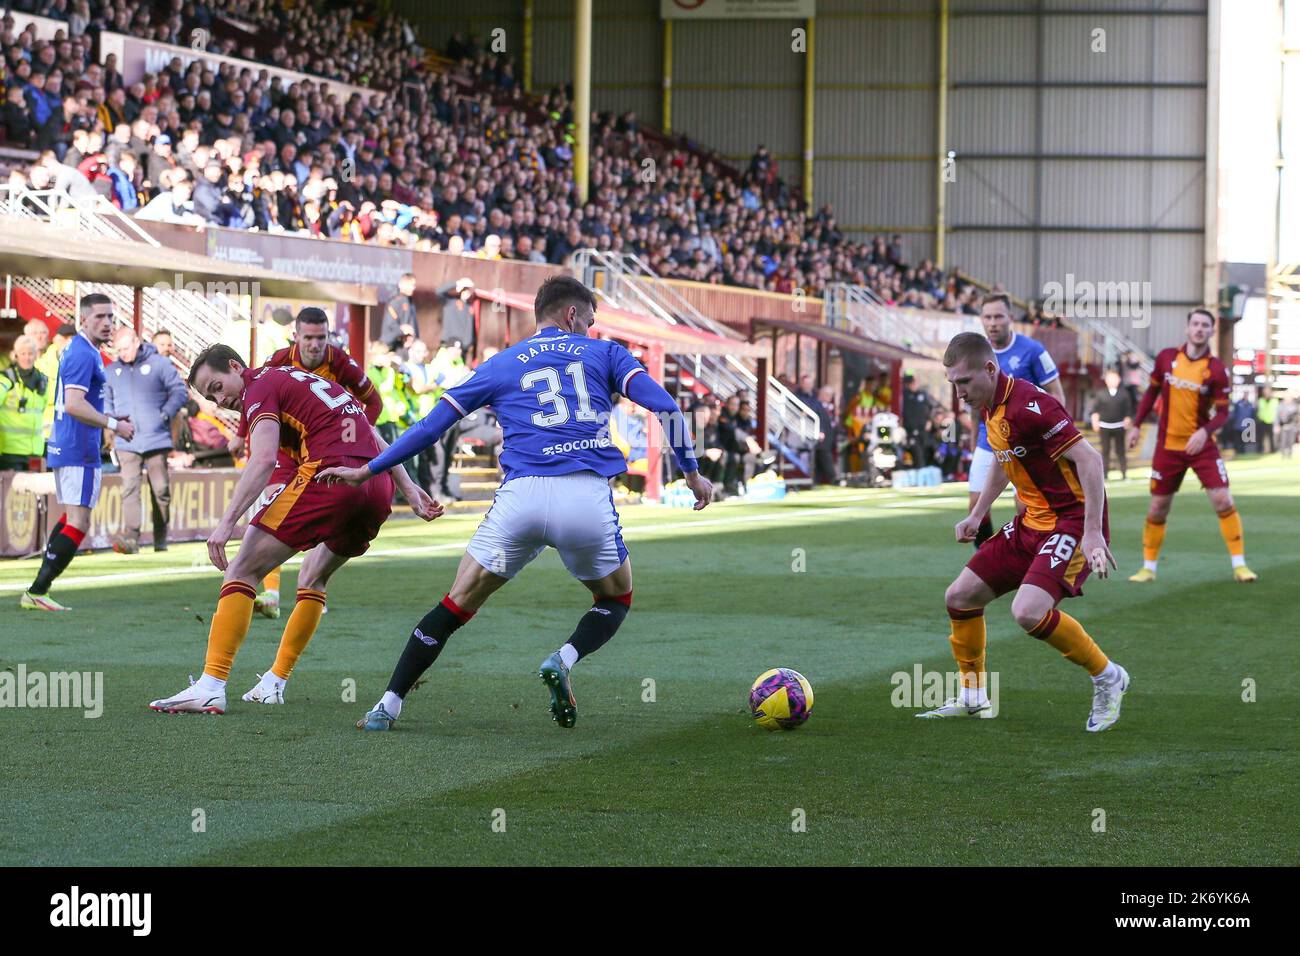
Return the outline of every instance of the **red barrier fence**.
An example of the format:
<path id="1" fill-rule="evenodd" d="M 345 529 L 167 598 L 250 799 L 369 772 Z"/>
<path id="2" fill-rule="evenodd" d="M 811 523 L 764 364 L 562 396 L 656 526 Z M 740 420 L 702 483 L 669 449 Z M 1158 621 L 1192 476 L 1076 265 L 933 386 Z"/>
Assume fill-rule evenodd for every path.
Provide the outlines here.
<path id="1" fill-rule="evenodd" d="M 47 532 L 63 511 L 55 499 L 53 472 L 36 473 L 0 472 L 0 557 L 20 557 L 38 552 L 44 547 Z M 197 470 L 176 470 L 171 473 L 171 521 L 167 539 L 174 542 L 204 540 L 216 526 L 230 501 L 240 473 L 236 468 Z M 122 479 L 118 473 L 103 475 L 100 500 L 92 513 L 91 526 L 86 537 L 85 548 L 103 549 L 111 546 L 113 538 L 123 532 Z M 146 481 L 141 491 L 145 521 L 140 540 L 145 547 L 152 544 L 149 489 Z M 242 536 L 242 524 L 236 535 Z"/>

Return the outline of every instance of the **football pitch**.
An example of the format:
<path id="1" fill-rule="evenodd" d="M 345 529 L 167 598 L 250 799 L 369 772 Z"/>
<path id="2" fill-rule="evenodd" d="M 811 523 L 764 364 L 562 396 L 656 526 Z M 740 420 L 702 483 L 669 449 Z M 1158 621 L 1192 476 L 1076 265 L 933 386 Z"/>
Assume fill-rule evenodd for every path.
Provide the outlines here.
<path id="1" fill-rule="evenodd" d="M 283 622 L 256 618 L 233 671 L 226 716 L 164 716 L 145 707 L 199 673 L 219 579 L 200 544 L 175 545 L 166 555 L 81 555 L 53 593 L 75 609 L 69 616 L 19 612 L 18 596 L 37 568 L 34 561 L 0 563 L 0 670 L 103 672 L 103 716 L 72 709 L 1 708 L 0 864 L 168 865 L 721 864 L 1293 865 L 1300 859 L 1297 730 L 1300 465 L 1272 458 L 1229 465 L 1251 565 L 1262 577 L 1256 585 L 1234 585 L 1213 512 L 1193 478 L 1175 502 L 1158 583 L 1142 586 L 1123 579 L 1138 566 L 1146 481 L 1110 485 L 1112 542 L 1121 571 L 1066 606 L 1134 679 L 1118 727 L 1100 736 L 1083 732 L 1092 690 L 1086 675 L 1014 625 L 1007 598 L 990 607 L 988 668 L 999 675 L 997 720 L 921 721 L 896 703 L 915 673 L 951 670 L 943 592 L 971 551 L 952 541 L 952 526 L 965 512 L 965 485 L 901 491 L 824 490 L 765 505 L 717 504 L 699 514 L 667 508 L 624 508 L 623 523 L 636 578 L 633 611 L 613 642 L 574 669 L 579 721 L 571 732 L 552 724 L 536 665 L 565 639 L 590 601 L 548 551 L 453 637 L 389 734 L 361 734 L 353 723 L 378 698 L 413 625 L 444 594 L 477 516 L 390 523 L 369 555 L 336 575 L 320 630 L 288 685 L 286 707 L 263 707 L 238 700 L 271 662 Z M 817 693 L 813 718 L 796 732 L 765 732 L 752 725 L 744 701 L 752 679 L 774 665 L 801 670 Z M 294 567 L 287 569 L 282 591 L 293 595 Z M 1011 514 L 1004 497 L 994 521 Z"/>

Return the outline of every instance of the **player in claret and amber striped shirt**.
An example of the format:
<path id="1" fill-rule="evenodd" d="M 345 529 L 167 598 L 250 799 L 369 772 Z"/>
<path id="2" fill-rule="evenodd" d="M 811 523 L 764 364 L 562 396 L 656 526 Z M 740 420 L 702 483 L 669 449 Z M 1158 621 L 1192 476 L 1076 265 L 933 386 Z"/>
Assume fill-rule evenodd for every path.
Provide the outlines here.
<path id="1" fill-rule="evenodd" d="M 226 685 L 237 650 L 247 634 L 253 612 L 256 582 L 297 552 L 307 551 L 298 574 L 297 602 L 285 628 L 275 662 L 244 700 L 262 703 L 283 703 L 284 687 L 297 660 L 315 632 L 325 605 L 327 581 L 351 558 L 364 554 L 389 514 L 395 480 L 418 516 L 431 521 L 443 512 L 402 470 L 364 488 L 321 484 L 311 479 L 327 467 L 365 464 L 387 447 L 366 417 L 365 408 L 342 385 L 293 366 L 247 369 L 234 349 L 218 343 L 198 355 L 188 382 L 205 399 L 241 413 L 241 432 L 248 435 L 249 457 L 223 516 L 207 541 L 210 560 L 225 576 L 212 620 L 202 678 L 174 696 L 153 701 L 149 708 L 166 713 L 225 713 Z M 241 517 L 252 508 L 253 513 L 233 562 L 226 559 L 226 547 Z"/>
<path id="2" fill-rule="evenodd" d="M 364 407 L 367 420 L 374 425 L 383 410 L 382 398 L 359 364 L 342 349 L 329 342 L 329 318 L 323 309 L 305 306 L 294 319 L 294 344 L 277 351 L 263 364 L 267 366 L 297 368 L 342 386 Z M 280 588 L 281 568 L 276 568 L 268 574 L 255 601 L 255 610 L 266 617 L 274 619 L 280 617 Z M 241 430 L 238 436 L 241 442 L 246 437 Z M 248 694 L 244 700 L 254 700 Z"/>
<path id="3" fill-rule="evenodd" d="M 1210 353 L 1209 341 L 1217 323 L 1212 311 L 1197 308 L 1187 315 L 1187 341 L 1182 347 L 1165 349 L 1157 356 L 1148 388 L 1133 419 L 1128 446 L 1135 449 L 1140 439 L 1140 426 L 1159 398 L 1161 403 L 1155 452 L 1152 460 L 1151 501 L 1143 532 L 1144 567 L 1128 579 L 1135 582 L 1154 582 L 1172 497 L 1179 489 L 1188 467 L 1195 471 L 1219 518 L 1220 530 L 1230 556 L 1235 581 L 1254 582 L 1258 576 L 1245 565 L 1242 523 L 1231 496 L 1226 468 L 1213 437 L 1228 419 L 1230 380 L 1224 364 Z"/>
<path id="4" fill-rule="evenodd" d="M 952 629 L 950 641 L 962 678 L 961 694 L 921 717 L 994 716 L 984 685 L 986 637 L 983 608 L 1001 595 L 1015 591 L 1011 614 L 1022 628 L 1088 671 L 1095 686 L 1086 731 L 1105 731 L 1119 719 L 1121 699 L 1130 686 L 1127 672 L 1107 657 L 1077 621 L 1056 607 L 1063 598 L 1079 596 L 1090 570 L 1105 578 L 1114 561 L 1109 549 L 1105 490 L 1101 456 L 1082 438 L 1062 404 L 1036 385 L 1003 374 L 988 340 L 976 333 L 962 333 L 952 339 L 944 356 L 947 377 L 960 399 L 982 414 L 993 454 L 1001 467 L 992 470 L 970 514 L 955 526 L 957 541 L 973 541 L 990 507 L 1010 481 L 1027 508 L 982 544 L 945 594 Z"/>

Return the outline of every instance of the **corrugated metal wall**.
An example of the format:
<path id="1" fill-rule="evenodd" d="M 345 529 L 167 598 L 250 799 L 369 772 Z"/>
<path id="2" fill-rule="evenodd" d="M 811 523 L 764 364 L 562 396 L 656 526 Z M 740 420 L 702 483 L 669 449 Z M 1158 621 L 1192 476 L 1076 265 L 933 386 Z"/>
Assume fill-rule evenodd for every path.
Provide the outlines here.
<path id="1" fill-rule="evenodd" d="M 522 0 L 475 0 L 463 3 L 430 2 L 426 0 L 394 0 L 393 7 L 414 24 L 421 43 L 426 47 L 440 52 L 454 33 L 475 34 L 487 39 L 494 29 L 501 28 L 506 31 L 505 39 L 508 51 L 519 57 L 522 50 Z"/>
<path id="2" fill-rule="evenodd" d="M 1046 283 L 1075 280 L 1151 282 L 1154 320 L 1150 329 L 1132 329 L 1135 339 L 1156 344 L 1176 336 L 1188 304 L 1201 301 L 1204 215 L 1206 0 L 951 0 L 948 147 L 957 153 L 957 179 L 946 188 L 947 262 L 1027 298 L 1041 298 Z M 900 232 L 909 258 L 929 256 L 935 252 L 939 0 L 817 0 L 814 201 L 833 203 L 841 227 L 865 237 L 877 232 Z M 804 57 L 791 49 L 791 33 L 801 21 L 675 21 L 672 126 L 743 166 L 759 142 L 773 151 L 788 182 L 802 182 Z M 646 122 L 661 124 L 663 33 L 658 0 L 596 0 L 593 30 L 593 104 L 597 110 L 635 110 Z M 398 0 L 420 24 L 426 42 L 439 48 L 454 29 L 487 33 L 503 25 L 517 56 L 522 38 L 522 0 L 475 0 L 469 13 L 413 0 Z M 534 0 L 534 88 L 566 83 L 572 72 L 572 0 Z M 1105 30 L 1106 53 L 1091 50 L 1095 29 Z"/>
<path id="3" fill-rule="evenodd" d="M 862 239 L 879 232 L 900 232 L 906 255 L 916 259 L 932 255 L 936 192 L 937 108 L 937 4 L 931 0 L 819 0 L 817 15 L 814 193 L 816 203 L 832 202 L 842 228 Z"/>
<path id="4" fill-rule="evenodd" d="M 594 5 L 592 35 L 592 101 L 594 110 L 621 113 L 631 110 L 647 122 L 657 124 L 660 118 L 662 42 L 657 0 L 598 0 Z M 543 90 L 571 82 L 573 67 L 573 0 L 534 0 L 534 90 Z"/>
<path id="5" fill-rule="evenodd" d="M 727 21 L 721 20 L 675 21 L 673 28 L 673 129 L 718 150 L 734 163 L 743 167 L 759 143 L 766 145 L 778 161 L 782 177 L 797 185 L 802 176 L 803 84 L 805 57 L 792 51 L 792 31 L 803 26 L 802 21 L 772 20 Z"/>
<path id="6" fill-rule="evenodd" d="M 1094 316 L 1117 324 L 1136 341 L 1154 348 L 1178 339 L 1186 311 L 1202 301 L 1205 202 L 1206 0 L 1173 0 L 1160 4 L 1086 0 L 952 0 L 949 147 L 957 153 L 956 181 L 947 187 L 947 262 L 1030 298 L 1042 298 L 1048 283 L 1125 282 L 1141 296 L 1149 292 L 1147 315 L 1139 319 L 1103 314 Z M 1105 52 L 1094 50 L 1095 41 L 1104 38 Z"/>

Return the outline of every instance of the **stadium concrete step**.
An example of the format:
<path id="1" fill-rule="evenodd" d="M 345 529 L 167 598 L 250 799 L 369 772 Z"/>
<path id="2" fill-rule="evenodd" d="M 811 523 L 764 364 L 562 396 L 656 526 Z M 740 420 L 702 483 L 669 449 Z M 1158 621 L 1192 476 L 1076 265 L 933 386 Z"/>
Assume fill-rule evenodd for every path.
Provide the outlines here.
<path id="1" fill-rule="evenodd" d="M 500 484 L 496 478 L 488 480 L 470 480 L 458 479 L 453 471 L 451 476 L 450 485 L 453 491 L 462 499 L 466 501 L 486 501 L 492 499 Z"/>
<path id="2" fill-rule="evenodd" d="M 1148 467 L 1151 463 L 1151 456 L 1147 449 L 1148 442 L 1144 440 L 1136 451 L 1128 451 L 1126 456 L 1127 464 L 1131 467 Z M 1089 427 L 1087 423 L 1076 421 L 1076 425 L 1091 445 L 1100 453 L 1101 449 L 1101 437 L 1099 433 Z M 1112 461 L 1112 469 L 1117 468 L 1116 464 Z"/>
<path id="3" fill-rule="evenodd" d="M 492 499 L 500 483 L 501 473 L 499 466 L 490 455 L 475 452 L 471 453 L 457 451 L 454 455 L 448 476 L 450 488 L 466 503 L 485 503 Z"/>

